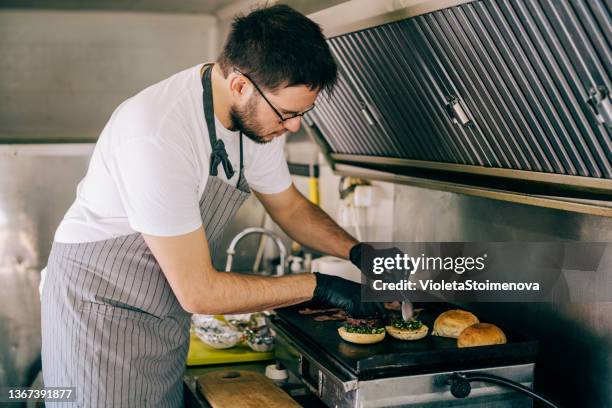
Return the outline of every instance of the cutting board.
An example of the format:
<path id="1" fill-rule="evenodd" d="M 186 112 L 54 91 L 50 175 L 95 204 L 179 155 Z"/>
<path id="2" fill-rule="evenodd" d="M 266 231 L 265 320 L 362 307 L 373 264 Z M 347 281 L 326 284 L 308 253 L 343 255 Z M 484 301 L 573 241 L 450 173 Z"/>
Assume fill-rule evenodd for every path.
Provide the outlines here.
<path id="1" fill-rule="evenodd" d="M 197 385 L 199 391 L 213 408 L 299 408 L 300 406 L 293 399 L 270 380 L 262 374 L 254 372 L 235 370 L 220 370 L 204 374 L 199 377 Z"/>
<path id="2" fill-rule="evenodd" d="M 258 352 L 254 351 L 247 345 L 243 343 L 228 349 L 215 349 L 205 344 L 191 331 L 190 340 L 190 344 L 187 359 L 187 366 L 218 364 L 272 360 L 274 357 L 274 352 Z"/>

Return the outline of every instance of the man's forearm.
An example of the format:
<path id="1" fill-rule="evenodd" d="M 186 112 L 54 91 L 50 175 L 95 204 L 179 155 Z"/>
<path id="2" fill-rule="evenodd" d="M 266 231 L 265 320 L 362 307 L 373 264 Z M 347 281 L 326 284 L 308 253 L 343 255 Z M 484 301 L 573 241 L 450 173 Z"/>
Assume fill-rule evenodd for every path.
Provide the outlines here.
<path id="1" fill-rule="evenodd" d="M 145 241 L 158 262 L 175 295 L 183 308 L 188 312 L 202 314 L 223 314 L 260 311 L 299 303 L 312 299 L 315 290 L 316 277 L 311 274 L 293 275 L 279 278 L 248 275 L 217 271 L 212 264 L 204 229 L 201 227 L 189 233 L 172 237 L 162 237 L 143 234 Z"/>
<path id="2" fill-rule="evenodd" d="M 278 277 L 267 277 L 248 275 L 230 272 L 223 272 L 211 271 L 202 283 L 202 288 L 196 302 L 190 307 L 192 313 L 207 314 L 227 314 L 252 312 L 277 308 L 304 302 L 312 298 L 317 280 L 313 274 L 300 274 Z"/>
<path id="3" fill-rule="evenodd" d="M 294 209 L 291 215 L 287 216 L 287 220 L 277 220 L 285 232 L 293 239 L 305 245 L 318 251 L 343 258 L 348 258 L 350 250 L 358 241 L 349 234 L 341 227 L 327 214 L 323 210 L 311 203 L 304 198 Z"/>

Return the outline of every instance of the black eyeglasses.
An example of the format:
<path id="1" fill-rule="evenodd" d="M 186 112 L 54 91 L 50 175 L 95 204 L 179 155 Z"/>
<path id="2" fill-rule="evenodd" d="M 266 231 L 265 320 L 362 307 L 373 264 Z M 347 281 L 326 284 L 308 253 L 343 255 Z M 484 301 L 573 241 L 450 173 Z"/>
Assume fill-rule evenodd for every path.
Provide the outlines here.
<path id="1" fill-rule="evenodd" d="M 301 117 L 308 112 L 315 108 L 315 104 L 314 104 L 302 112 L 291 114 L 288 116 L 283 116 L 275 106 L 269 101 L 261 90 L 257 85 L 247 74 L 243 73 L 238 69 L 234 67 L 233 70 L 237 73 L 247 78 L 253 85 L 258 92 L 274 112 L 278 117 L 281 123 L 283 123 L 288 120 L 293 119 L 297 117 Z"/>

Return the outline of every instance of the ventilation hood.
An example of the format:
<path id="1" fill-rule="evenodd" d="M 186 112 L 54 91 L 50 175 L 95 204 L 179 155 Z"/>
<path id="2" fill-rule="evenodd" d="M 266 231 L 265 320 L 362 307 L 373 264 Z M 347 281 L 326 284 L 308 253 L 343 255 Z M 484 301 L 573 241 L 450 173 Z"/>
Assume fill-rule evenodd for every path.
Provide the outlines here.
<path id="1" fill-rule="evenodd" d="M 612 103 L 610 96 L 612 21 L 606 0 L 541 0 L 416 1 L 351 1 L 309 15 L 323 27 L 339 67 L 339 82 L 332 94 L 321 95 L 316 109 L 306 116 L 307 129 L 319 143 L 336 172 L 486 197 L 587 213 L 612 216 Z"/>

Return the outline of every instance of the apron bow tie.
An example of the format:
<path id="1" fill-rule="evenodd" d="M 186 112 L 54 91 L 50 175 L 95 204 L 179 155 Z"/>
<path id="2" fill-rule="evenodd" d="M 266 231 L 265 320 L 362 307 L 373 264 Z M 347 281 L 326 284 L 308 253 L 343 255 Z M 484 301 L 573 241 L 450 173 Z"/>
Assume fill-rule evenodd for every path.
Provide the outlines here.
<path id="1" fill-rule="evenodd" d="M 224 143 L 221 139 L 217 139 L 212 147 L 211 161 L 210 168 L 210 175 L 217 176 L 218 172 L 218 165 L 222 163 L 223 168 L 228 180 L 232 178 L 235 173 L 228 156 L 225 148 Z"/>

